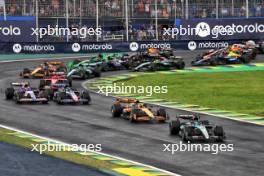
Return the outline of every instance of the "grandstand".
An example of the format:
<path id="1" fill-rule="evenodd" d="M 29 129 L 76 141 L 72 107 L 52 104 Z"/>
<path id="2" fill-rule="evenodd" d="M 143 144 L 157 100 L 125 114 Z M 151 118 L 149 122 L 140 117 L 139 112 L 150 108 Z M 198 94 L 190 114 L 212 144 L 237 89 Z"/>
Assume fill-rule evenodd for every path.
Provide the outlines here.
<path id="1" fill-rule="evenodd" d="M 0 0 L 0 15 L 8 17 L 13 16 L 20 16 L 33 17 L 37 18 L 36 22 L 37 26 L 56 25 L 60 26 L 77 27 L 84 26 L 91 27 L 102 27 L 103 31 L 103 36 L 97 39 L 99 41 L 105 41 L 144 40 L 151 40 L 160 39 L 161 29 L 165 26 L 174 26 L 176 19 L 211 18 L 241 18 L 264 17 L 264 0 L 103 0 L 18 0 Z M 54 38 L 45 38 L 40 41 L 63 41 L 67 40 L 63 37 L 54 36 Z M 77 39 L 86 42 L 87 41 L 94 41 L 96 38 L 90 37 L 91 38 Z"/>

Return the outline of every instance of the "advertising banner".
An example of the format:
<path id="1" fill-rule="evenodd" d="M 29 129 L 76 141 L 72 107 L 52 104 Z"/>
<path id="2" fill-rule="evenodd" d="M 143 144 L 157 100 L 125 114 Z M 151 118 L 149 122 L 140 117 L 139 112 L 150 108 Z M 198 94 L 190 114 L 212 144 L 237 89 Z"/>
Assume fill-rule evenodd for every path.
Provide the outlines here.
<path id="1" fill-rule="evenodd" d="M 235 40 L 239 39 L 248 40 L 255 40 L 264 39 L 264 18 L 252 18 L 246 19 L 242 18 L 222 19 L 211 19 L 208 18 L 204 19 L 199 19 L 181 20 L 181 23 L 177 22 L 177 24 L 175 28 L 164 29 L 163 35 L 171 38 L 174 40 Z"/>
<path id="2" fill-rule="evenodd" d="M 36 36 L 34 35 L 32 35 L 32 28 L 35 28 L 35 22 L 33 21 L 0 21 L 0 42 L 29 42 L 36 41 Z"/>
<path id="3" fill-rule="evenodd" d="M 6 53 L 13 54 L 25 53 L 32 54 L 41 54 L 62 53 L 90 53 L 113 52 L 135 52 L 146 51 L 147 48 L 155 48 L 159 49 L 170 48 L 176 50 L 189 50 L 206 49 L 221 48 L 226 47 L 231 44 L 237 43 L 241 43 L 241 40 L 214 41 L 208 40 L 203 40 L 197 41 L 163 41 L 162 42 L 156 41 L 132 42 L 108 42 L 110 43 L 102 42 L 93 42 L 77 43 L 55 42 L 48 43 L 24 42 L 0 42 L 0 53 L 3 54 L 8 54 Z"/>

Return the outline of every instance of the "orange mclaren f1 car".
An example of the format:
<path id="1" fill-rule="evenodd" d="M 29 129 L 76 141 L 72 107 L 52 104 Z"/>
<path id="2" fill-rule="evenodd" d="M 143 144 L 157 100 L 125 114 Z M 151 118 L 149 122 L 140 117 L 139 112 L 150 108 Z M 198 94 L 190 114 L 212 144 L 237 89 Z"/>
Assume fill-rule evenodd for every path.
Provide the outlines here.
<path id="1" fill-rule="evenodd" d="M 122 117 L 129 120 L 133 123 L 138 122 L 147 122 L 154 121 L 162 123 L 167 122 L 165 121 L 169 119 L 169 116 L 166 111 L 165 109 L 159 108 L 150 107 L 150 105 L 147 105 L 142 103 L 138 100 L 137 99 L 117 98 L 115 102 L 113 104 L 111 108 L 113 118 L 114 117 Z"/>
<path id="2" fill-rule="evenodd" d="M 26 78 L 43 78 L 48 76 L 57 75 L 67 75 L 67 70 L 63 62 L 58 62 L 52 61 L 50 62 L 45 62 L 42 64 L 41 64 L 35 68 L 31 70 L 32 69 L 24 68 L 24 69 L 20 74 L 21 77 Z"/>

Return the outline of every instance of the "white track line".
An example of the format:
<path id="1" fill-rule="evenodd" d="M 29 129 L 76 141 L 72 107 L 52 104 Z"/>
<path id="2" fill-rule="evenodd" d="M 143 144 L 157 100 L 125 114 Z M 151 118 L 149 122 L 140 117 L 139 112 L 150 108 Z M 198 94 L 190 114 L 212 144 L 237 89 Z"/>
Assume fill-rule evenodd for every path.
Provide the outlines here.
<path id="1" fill-rule="evenodd" d="M 92 151 L 94 153 L 101 155 L 103 155 L 114 158 L 128 162 L 132 163 L 136 165 L 140 165 L 146 167 L 162 172 L 172 176 L 179 176 L 181 175 L 177 174 L 161 169 L 157 168 L 156 167 L 145 164 L 140 163 L 135 161 L 130 160 L 120 157 L 108 154 L 105 153 Z M 45 139 L 45 140 L 53 142 L 58 143 L 65 145 L 71 145 L 69 144 L 56 139 L 51 138 L 38 135 L 15 128 L 0 124 L 0 127 L 14 131 L 23 133 L 31 135 L 34 137 Z"/>

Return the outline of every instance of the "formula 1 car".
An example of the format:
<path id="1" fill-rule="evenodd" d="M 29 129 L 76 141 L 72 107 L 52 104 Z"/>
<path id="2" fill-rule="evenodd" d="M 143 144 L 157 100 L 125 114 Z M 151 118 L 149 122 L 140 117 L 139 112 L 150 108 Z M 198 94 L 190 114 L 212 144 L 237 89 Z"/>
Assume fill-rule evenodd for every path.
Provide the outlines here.
<path id="1" fill-rule="evenodd" d="M 197 56 L 197 58 L 193 61 L 190 63 L 194 66 L 209 66 L 209 65 L 213 66 L 218 65 L 235 64 L 239 64 L 241 63 L 246 64 L 248 63 L 256 57 L 256 53 L 251 49 L 245 49 L 239 44 L 235 45 L 230 46 L 232 47 L 219 49 L 209 51 Z"/>
<path id="2" fill-rule="evenodd" d="M 99 54 L 98 56 L 94 56 L 84 60 L 77 59 L 73 61 L 68 62 L 67 65 L 68 70 L 70 71 L 74 69 L 79 67 L 81 65 L 97 65 L 98 69 L 100 66 L 101 70 L 102 71 L 110 71 L 121 70 L 125 69 L 125 66 L 122 64 L 125 62 L 120 59 L 124 56 L 121 54 L 114 53 L 110 54 L 106 54 L 102 53 L 104 54 Z"/>
<path id="3" fill-rule="evenodd" d="M 91 78 L 96 77 L 100 77 L 101 75 L 101 70 L 100 66 L 99 66 L 96 64 L 86 64 L 82 63 L 84 64 L 78 64 L 78 67 L 76 67 L 70 71 L 67 75 L 67 77 L 72 78 L 76 78 L 85 80 Z"/>
<path id="4" fill-rule="evenodd" d="M 135 99 L 117 98 L 115 102 L 112 104 L 111 108 L 112 116 L 115 117 L 121 117 L 121 116 L 125 119 L 129 119 L 131 123 L 140 122 L 147 122 L 154 121 L 162 123 L 167 122 L 165 121 L 169 119 L 169 116 L 164 109 L 161 108 L 156 110 L 150 107 L 149 107 L 145 104 L 140 103 L 139 101 Z"/>
<path id="5" fill-rule="evenodd" d="M 159 60 L 152 62 L 147 62 L 143 63 L 136 67 L 131 70 L 133 71 L 166 71 L 174 69 L 184 69 L 185 65 L 186 64 L 182 61 L 173 59 L 169 59 L 167 60 L 159 61 Z"/>
<path id="6" fill-rule="evenodd" d="M 119 60 L 126 54 L 120 53 L 102 53 L 97 56 L 103 61 L 114 60 L 115 59 Z"/>
<path id="7" fill-rule="evenodd" d="M 99 62 L 98 58 L 94 56 L 89 58 L 88 58 L 84 60 L 78 59 L 72 60 L 74 61 L 69 61 L 66 65 L 67 68 L 69 72 L 74 69 L 80 67 L 80 65 L 88 65 L 92 63 L 96 63 Z"/>
<path id="8" fill-rule="evenodd" d="M 63 88 L 66 87 L 72 87 L 72 82 L 71 78 L 66 78 L 62 76 L 54 75 L 56 76 L 54 76 L 40 80 L 39 89 L 41 90 L 45 90 L 49 97 L 49 99 L 53 99 L 54 92 L 58 91 L 58 90 Z"/>
<path id="9" fill-rule="evenodd" d="M 22 83 L 11 83 L 11 86 L 5 90 L 6 99 L 9 100 L 15 100 L 17 104 L 26 103 L 38 103 L 47 104 L 49 100 L 47 95 L 45 91 L 40 90 L 33 88 L 30 87 L 29 83 L 25 82 L 20 82 Z"/>
<path id="10" fill-rule="evenodd" d="M 112 71 L 125 70 L 126 68 L 125 62 L 121 60 L 117 59 L 110 59 L 106 62 L 102 62 L 97 64 L 101 65 L 102 71 Z"/>
<path id="11" fill-rule="evenodd" d="M 55 93 L 53 99 L 56 103 L 61 105 L 68 104 L 81 104 L 86 105 L 90 104 L 91 100 L 91 99 L 90 95 L 88 91 L 79 91 L 69 87 L 64 87 L 66 88 L 60 89 L 56 92 Z"/>
<path id="12" fill-rule="evenodd" d="M 176 120 L 171 121 L 169 124 L 170 130 L 170 134 L 173 135 L 179 135 L 182 139 L 184 141 L 188 141 L 201 140 L 208 141 L 212 140 L 216 141 L 221 142 L 226 138 L 225 133 L 222 126 L 212 125 L 209 121 L 205 120 L 204 121 L 200 120 L 200 116 L 196 114 L 192 115 L 180 115 L 176 116 Z"/>
<path id="13" fill-rule="evenodd" d="M 142 64 L 150 62 L 157 62 L 162 61 L 173 62 L 174 67 L 175 66 L 177 66 L 178 69 L 183 69 L 185 66 L 185 64 L 181 56 L 175 56 L 172 49 L 163 49 L 161 50 L 153 48 L 149 48 L 144 52 L 140 52 L 135 55 L 133 55 L 128 58 L 126 57 L 127 58 L 126 63 L 127 66 L 125 67 L 132 69 L 132 70 Z"/>
<path id="14" fill-rule="evenodd" d="M 43 78 L 48 76 L 57 75 L 65 75 L 67 74 L 67 70 L 63 62 L 43 62 L 45 63 L 41 64 L 37 67 L 33 69 L 32 70 L 28 68 L 24 68 L 24 69 L 20 74 L 21 77 L 26 78 Z"/>
<path id="15" fill-rule="evenodd" d="M 65 72 L 67 68 L 66 67 L 64 63 L 65 62 L 53 61 L 48 61 L 50 62 L 45 62 L 42 64 L 40 64 L 44 67 L 47 66 L 51 72 Z M 60 73 L 56 73 L 57 75 Z"/>
<path id="16" fill-rule="evenodd" d="M 102 70 L 105 71 L 111 71 L 122 70 L 127 69 L 126 65 L 127 65 L 125 61 L 124 60 L 125 57 L 129 55 L 128 54 L 118 53 L 102 53 L 98 55 L 98 56 L 102 62 Z"/>

